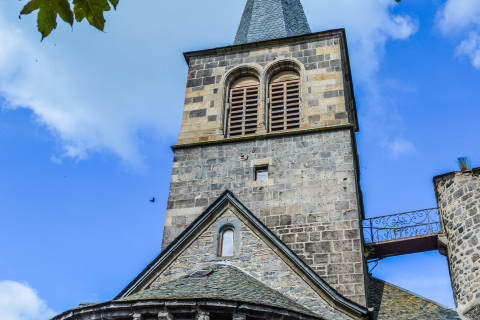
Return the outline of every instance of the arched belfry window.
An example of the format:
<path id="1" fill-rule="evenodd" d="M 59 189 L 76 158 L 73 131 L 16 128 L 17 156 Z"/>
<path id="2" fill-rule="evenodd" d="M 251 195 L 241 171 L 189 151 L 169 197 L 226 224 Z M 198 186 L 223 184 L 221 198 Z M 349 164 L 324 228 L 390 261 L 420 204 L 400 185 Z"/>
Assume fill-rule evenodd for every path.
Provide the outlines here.
<path id="1" fill-rule="evenodd" d="M 223 256 L 233 256 L 234 254 L 234 230 L 229 228 L 225 230 L 224 230 L 221 235 L 221 250 L 220 255 Z"/>
<path id="2" fill-rule="evenodd" d="M 300 128 L 301 111 L 300 104 L 300 75 L 295 71 L 289 71 L 280 72 L 273 76 L 270 82 L 270 109 L 269 113 L 270 123 L 270 131 L 272 132 L 296 129 Z"/>
<path id="3" fill-rule="evenodd" d="M 256 133 L 258 124 L 259 87 L 260 83 L 256 77 L 252 76 L 246 76 L 235 81 L 232 85 L 230 91 L 230 102 L 229 125 L 229 136 L 232 137 L 247 135 Z"/>

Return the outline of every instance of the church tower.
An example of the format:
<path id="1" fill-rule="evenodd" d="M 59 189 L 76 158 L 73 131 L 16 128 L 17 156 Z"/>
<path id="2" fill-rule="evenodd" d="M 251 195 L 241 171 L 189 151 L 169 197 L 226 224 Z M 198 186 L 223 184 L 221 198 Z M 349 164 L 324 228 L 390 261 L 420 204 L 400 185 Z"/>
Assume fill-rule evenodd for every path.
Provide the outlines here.
<path id="1" fill-rule="evenodd" d="M 454 311 L 368 275 L 364 255 L 362 221 L 364 217 L 355 134 L 358 130 L 357 115 L 344 29 L 312 33 L 299 0 L 248 0 L 233 46 L 183 53 L 189 68 L 181 129 L 176 145 L 172 146 L 174 157 L 162 249 L 159 255 L 110 302 L 84 304 L 56 316 L 52 320 L 323 320 L 460 319 Z M 467 283 L 463 276 L 458 283 Z"/>
<path id="2" fill-rule="evenodd" d="M 345 33 L 343 29 L 312 33 L 299 0 L 248 0 L 233 46 L 184 53 L 189 69 L 182 125 L 177 144 L 173 146 L 174 160 L 163 241 L 164 249 L 177 237 L 226 190 L 232 192 L 253 214 L 303 261 L 339 293 L 365 307 L 367 303 L 367 286 L 361 230 L 361 223 L 363 214 L 355 136 L 358 126 Z"/>

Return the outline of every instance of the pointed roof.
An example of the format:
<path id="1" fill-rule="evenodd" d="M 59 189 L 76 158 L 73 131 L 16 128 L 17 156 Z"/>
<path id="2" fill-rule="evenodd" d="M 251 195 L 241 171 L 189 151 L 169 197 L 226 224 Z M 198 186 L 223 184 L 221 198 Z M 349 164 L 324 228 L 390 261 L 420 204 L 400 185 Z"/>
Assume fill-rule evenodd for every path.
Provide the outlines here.
<path id="1" fill-rule="evenodd" d="M 238 29 L 234 44 L 237 45 L 255 42 L 282 38 L 307 34 L 312 32 L 311 31 L 300 0 L 248 0 Z"/>
<path id="2" fill-rule="evenodd" d="M 115 298 L 115 300 L 122 300 L 132 295 L 138 294 L 150 287 L 158 274 L 160 274 L 187 248 L 228 208 L 242 221 L 251 229 L 269 246 L 320 296 L 329 304 L 334 308 L 356 319 L 366 317 L 368 312 L 366 308 L 355 303 L 346 298 L 337 292 L 322 279 L 309 267 L 292 251 L 266 227 L 235 197 L 231 191 L 227 190 L 192 223 L 169 245 L 125 288 Z"/>

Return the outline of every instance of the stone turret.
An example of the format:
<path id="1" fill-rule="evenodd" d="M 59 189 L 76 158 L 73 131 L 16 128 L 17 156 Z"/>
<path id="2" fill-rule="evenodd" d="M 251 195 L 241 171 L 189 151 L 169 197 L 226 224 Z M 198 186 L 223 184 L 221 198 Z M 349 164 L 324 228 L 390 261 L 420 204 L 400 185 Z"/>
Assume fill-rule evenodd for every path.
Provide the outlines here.
<path id="1" fill-rule="evenodd" d="M 434 178 L 434 183 L 439 211 L 442 223 L 443 233 L 440 237 L 440 253 L 447 255 L 453 291 L 458 313 L 466 319 L 480 319 L 480 216 L 480 168 L 469 171 L 448 173 Z"/>

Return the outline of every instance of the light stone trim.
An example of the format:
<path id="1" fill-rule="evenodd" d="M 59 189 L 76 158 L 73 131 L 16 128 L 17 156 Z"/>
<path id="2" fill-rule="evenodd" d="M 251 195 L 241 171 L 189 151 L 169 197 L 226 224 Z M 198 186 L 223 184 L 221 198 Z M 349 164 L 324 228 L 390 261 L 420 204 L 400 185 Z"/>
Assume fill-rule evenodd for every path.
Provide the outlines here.
<path id="1" fill-rule="evenodd" d="M 347 124 L 356 125 L 353 92 L 349 89 L 351 78 L 345 79 L 345 70 L 350 78 L 348 59 L 342 52 L 347 48 L 341 30 L 305 39 L 299 38 L 287 44 L 271 43 L 237 52 L 238 48 L 223 48 L 202 52 L 196 52 L 194 58 L 188 52 L 189 72 L 182 125 L 177 144 L 182 145 L 198 142 L 221 141 L 228 139 L 226 132 L 229 86 L 230 79 L 242 74 L 239 70 L 256 75 L 260 81 L 259 112 L 257 134 L 268 134 L 268 106 L 269 76 L 275 72 L 289 69 L 297 71 L 301 77 L 301 130 L 324 128 Z M 318 75 L 326 75 L 328 79 L 317 78 Z"/>
<path id="2" fill-rule="evenodd" d="M 233 215 L 234 214 L 220 218 L 215 224 L 215 231 L 213 236 L 213 240 L 214 248 L 216 247 L 216 260 L 213 256 L 211 260 L 226 261 L 238 258 L 240 254 L 241 250 L 241 232 L 242 234 L 241 226 L 241 222 Z M 223 232 L 230 228 L 234 231 L 233 256 L 221 256 L 222 236 Z"/>
<path id="3" fill-rule="evenodd" d="M 273 161 L 272 158 L 260 158 L 262 159 L 257 159 L 251 160 L 250 165 L 252 168 L 264 165 L 272 165 Z"/>

